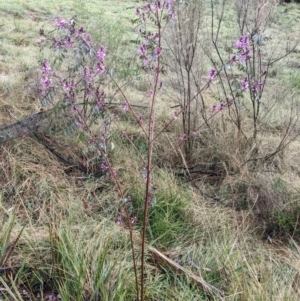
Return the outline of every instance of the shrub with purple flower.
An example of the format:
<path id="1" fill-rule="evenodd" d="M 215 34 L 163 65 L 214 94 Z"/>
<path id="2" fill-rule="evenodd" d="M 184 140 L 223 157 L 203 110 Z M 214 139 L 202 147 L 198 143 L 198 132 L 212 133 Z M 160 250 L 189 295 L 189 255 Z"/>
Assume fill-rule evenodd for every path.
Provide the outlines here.
<path id="1" fill-rule="evenodd" d="M 63 133 L 70 135 L 77 131 L 81 132 L 83 135 L 77 135 L 86 146 L 83 150 L 84 156 L 93 158 L 89 162 L 89 167 L 95 166 L 101 162 L 106 165 L 107 152 L 109 151 L 107 145 L 107 141 L 109 138 L 109 127 L 105 125 L 109 122 L 109 117 L 106 112 L 106 107 L 105 103 L 106 95 L 104 91 L 100 89 L 99 82 L 103 83 L 106 79 L 104 74 L 106 70 L 105 64 L 106 50 L 104 46 L 100 46 L 96 52 L 92 47 L 93 43 L 91 35 L 87 34 L 82 26 L 77 28 L 73 20 L 67 20 L 57 16 L 53 21 L 57 29 L 48 33 L 41 29 L 43 40 L 40 44 L 41 50 L 47 46 L 55 51 L 51 58 L 42 60 L 41 64 L 40 91 L 42 105 L 46 105 L 57 106 L 57 110 L 63 109 L 69 111 L 71 117 L 66 119 L 66 128 Z M 96 122 L 102 126 L 96 131 L 90 127 Z M 58 66 L 54 63 L 59 60 L 62 62 L 59 70 L 52 71 Z"/>

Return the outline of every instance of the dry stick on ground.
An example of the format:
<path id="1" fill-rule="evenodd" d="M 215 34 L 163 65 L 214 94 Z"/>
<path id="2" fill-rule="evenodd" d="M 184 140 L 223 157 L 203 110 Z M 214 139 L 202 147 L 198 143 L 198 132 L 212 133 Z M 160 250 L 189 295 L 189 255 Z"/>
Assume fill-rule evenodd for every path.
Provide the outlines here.
<path id="1" fill-rule="evenodd" d="M 159 262 L 164 268 L 169 268 L 175 272 L 176 273 L 182 275 L 184 275 L 191 279 L 199 285 L 205 290 L 205 292 L 217 297 L 221 300 L 224 300 L 224 293 L 208 283 L 200 276 L 198 276 L 193 273 L 187 269 L 183 267 L 153 247 L 149 247 L 148 249 L 151 253 L 155 260 Z"/>
<path id="2" fill-rule="evenodd" d="M 3 143 L 9 140 L 21 137 L 23 136 L 32 135 L 48 149 L 52 153 L 63 162 L 81 171 L 86 173 L 87 169 L 82 166 L 78 165 L 64 157 L 52 148 L 43 137 L 43 136 L 39 134 L 39 129 L 43 127 L 43 121 L 46 121 L 53 111 L 51 109 L 46 111 L 40 112 L 26 117 L 14 123 L 0 128 L 0 143 Z M 11 114 L 11 112 L 7 112 L 14 118 L 17 118 Z"/>
<path id="3" fill-rule="evenodd" d="M 29 116 L 25 118 L 10 125 L 0 127 L 0 143 L 2 143 L 12 139 L 28 135 L 38 130 L 44 118 L 49 113 L 44 112 L 40 112 Z M 8 113 L 11 115 L 10 111 Z"/>

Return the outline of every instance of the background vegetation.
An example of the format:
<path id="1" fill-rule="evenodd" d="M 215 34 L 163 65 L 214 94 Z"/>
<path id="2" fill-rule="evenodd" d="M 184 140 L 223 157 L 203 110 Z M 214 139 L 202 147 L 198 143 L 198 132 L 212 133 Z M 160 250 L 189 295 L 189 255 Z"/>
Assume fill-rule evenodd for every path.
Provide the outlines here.
<path id="1" fill-rule="evenodd" d="M 147 232 L 147 245 L 155 247 L 182 266 L 224 293 L 227 300 L 299 300 L 300 254 L 299 241 L 300 237 L 299 218 L 300 197 L 299 126 L 298 119 L 300 83 L 300 47 L 297 43 L 300 30 L 300 6 L 295 3 L 273 5 L 264 34 L 266 38 L 262 47 L 263 54 L 275 54 L 274 58 L 290 53 L 284 59 L 270 66 L 262 103 L 262 116 L 258 124 L 258 133 L 254 143 L 252 138 L 253 120 L 247 110 L 239 109 L 242 126 L 240 131 L 230 119 L 227 110 L 210 119 L 212 106 L 224 101 L 224 91 L 220 87 L 221 81 L 231 84 L 244 70 L 238 70 L 230 79 L 222 77 L 199 95 L 185 116 L 191 121 L 185 126 L 181 115 L 157 138 L 153 160 L 156 167 L 153 172 L 154 193 Z M 132 256 L 128 231 L 125 226 L 119 223 L 121 206 L 124 201 L 117 193 L 115 185 L 109 177 L 97 172 L 99 165 L 86 170 L 84 146 L 75 139 L 73 133 L 66 132 L 65 120 L 53 117 L 45 130 L 34 135 L 23 134 L 0 145 L 0 295 L 2 300 L 135 300 L 136 296 Z M 143 25 L 136 22 L 135 8 L 143 2 L 110 0 L 104 1 L 36 1 L 10 0 L 0 3 L 0 126 L 6 125 L 38 112 L 42 107 L 37 90 L 41 60 L 52 52 L 39 52 L 39 29 L 52 30 L 51 20 L 58 16 L 73 18 L 89 32 L 98 45 L 105 45 L 107 50 L 107 65 L 129 100 L 139 114 L 145 116 L 148 105 L 147 97 L 148 80 L 136 57 L 140 30 Z M 221 66 L 213 49 L 218 49 L 224 58 L 241 33 L 236 20 L 236 6 L 229 2 L 222 6 L 223 1 L 190 1 L 190 5 L 178 7 L 185 21 L 187 41 L 181 45 L 174 43 L 177 33 L 175 21 L 170 23 L 164 39 L 167 54 L 164 58 L 168 71 L 163 75 L 164 85 L 158 97 L 157 116 L 157 128 L 162 129 L 177 109 L 190 103 L 184 91 L 196 91 L 207 82 L 207 73 L 211 68 Z M 144 189 L 142 157 L 147 155 L 147 141 L 132 115 L 122 113 L 123 99 L 112 81 L 104 87 L 110 103 L 108 110 L 110 116 L 120 116 L 118 126 L 112 126 L 109 141 L 112 145 L 109 155 L 123 189 L 131 199 L 128 206 L 131 215 L 138 217 L 133 227 L 134 247 L 138 253 L 141 235 Z M 145 300 L 219 300 L 218 295 L 212 295 L 198 286 L 185 274 L 181 275 L 160 265 L 147 248 L 145 272 L 146 286 Z M 183 49 L 188 42 L 198 44 L 191 70 L 178 59 L 190 57 Z M 218 23 L 222 19 L 217 47 L 213 47 L 211 38 L 212 18 Z M 197 136 L 182 147 L 175 146 L 183 133 L 191 133 L 197 129 Z M 189 9 L 195 4 L 199 5 L 192 16 Z M 193 74 L 193 81 L 186 81 L 188 74 Z M 56 153 L 73 164 L 61 160 Z M 246 95 L 241 104 L 250 100 Z M 214 6 L 213 18 L 211 2 Z"/>

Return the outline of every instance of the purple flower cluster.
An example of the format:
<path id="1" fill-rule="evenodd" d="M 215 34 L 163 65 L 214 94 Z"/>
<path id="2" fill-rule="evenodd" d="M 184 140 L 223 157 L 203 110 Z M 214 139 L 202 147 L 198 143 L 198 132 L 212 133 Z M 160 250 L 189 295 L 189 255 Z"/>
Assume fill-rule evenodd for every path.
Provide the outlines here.
<path id="1" fill-rule="evenodd" d="M 106 109 L 105 108 L 105 104 L 104 99 L 105 99 L 105 95 L 104 91 L 100 91 L 99 88 L 97 88 L 95 94 L 96 98 L 96 102 L 95 103 L 96 107 L 102 110 Z"/>
<path id="2" fill-rule="evenodd" d="M 106 55 L 105 51 L 105 47 L 104 46 L 100 46 L 99 50 L 97 51 L 96 56 L 101 62 L 103 62 Z"/>
<path id="3" fill-rule="evenodd" d="M 47 61 L 48 60 L 43 60 L 42 63 L 42 73 L 45 74 L 49 74 L 51 72 L 51 68 Z"/>
<path id="4" fill-rule="evenodd" d="M 239 51 L 239 53 L 232 56 L 232 58 L 227 62 L 230 64 L 240 63 L 244 63 L 247 61 L 251 58 L 250 51 L 248 47 L 250 46 L 250 40 L 247 34 L 246 36 L 241 36 L 236 42 L 234 45 Z"/>
<path id="5" fill-rule="evenodd" d="M 242 36 L 236 41 L 235 46 L 236 48 L 245 50 L 248 46 L 249 48 L 250 42 L 248 35 L 244 35 L 246 36 Z"/>
<path id="6" fill-rule="evenodd" d="M 78 115 L 79 112 L 76 106 L 74 105 L 71 110 L 71 113 L 74 115 Z"/>
<path id="7" fill-rule="evenodd" d="M 102 75 L 105 71 L 106 69 L 104 65 L 104 60 L 106 55 L 105 51 L 105 47 L 104 46 L 100 46 L 99 50 L 97 51 L 96 56 L 98 60 L 97 64 L 96 65 L 96 72 L 100 74 L 98 75 Z"/>
<path id="8" fill-rule="evenodd" d="M 93 82 L 94 80 L 94 74 L 92 69 L 89 69 L 86 65 L 83 70 L 83 76 L 86 80 L 87 79 L 88 82 Z"/>
<path id="9" fill-rule="evenodd" d="M 45 75 L 42 75 L 41 78 L 40 82 L 44 88 L 44 91 L 46 91 L 50 89 L 52 84 L 52 79 Z"/>
<path id="10" fill-rule="evenodd" d="M 71 18 L 71 20 L 67 20 L 57 16 L 54 20 L 53 22 L 58 30 L 65 32 L 59 38 L 57 37 L 53 38 L 52 42 L 55 49 L 59 50 L 65 47 L 66 48 L 74 48 L 78 42 L 79 40 L 83 43 L 88 47 L 92 47 L 93 43 L 92 39 L 90 34 L 86 34 L 84 29 L 85 28 L 81 27 L 77 30 L 75 27 L 74 22 Z M 45 33 L 43 29 L 41 29 L 40 32 L 42 38 L 39 44 L 42 46 L 46 39 L 44 38 L 46 37 Z"/>
<path id="11" fill-rule="evenodd" d="M 145 57 L 147 53 L 147 46 L 145 43 L 141 45 L 138 49 L 138 53 L 139 57 Z"/>
<path id="12" fill-rule="evenodd" d="M 66 91 L 68 92 L 73 90 L 74 88 L 74 80 L 70 80 L 72 81 L 66 81 L 63 86 Z"/>
<path id="13" fill-rule="evenodd" d="M 103 142 L 105 142 L 107 139 L 107 135 L 104 133 L 103 132 L 100 136 L 100 140 Z"/>
<path id="14" fill-rule="evenodd" d="M 153 70 L 157 72 L 152 64 L 152 62 L 156 61 L 161 55 L 163 50 L 159 43 L 159 33 L 156 33 L 145 35 L 146 42 L 139 46 L 137 53 L 140 58 L 143 59 L 143 69 L 148 71 Z M 136 14 L 144 23 L 150 16 L 150 19 L 156 18 L 156 14 L 162 14 L 160 15 L 167 14 L 171 19 L 174 15 L 174 11 L 172 8 L 172 2 L 176 2 L 176 0 L 158 0 L 154 1 L 148 1 L 148 3 L 142 7 L 136 7 Z M 153 51 L 148 51 L 151 49 Z"/>
<path id="15" fill-rule="evenodd" d="M 108 165 L 107 165 L 104 163 L 103 162 L 100 166 L 101 170 L 103 171 L 107 171 L 109 169 Z"/>
<path id="16" fill-rule="evenodd" d="M 70 24 L 71 26 L 70 21 L 68 21 L 58 16 L 54 19 L 54 23 L 58 29 L 62 29 L 68 27 Z"/>
<path id="17" fill-rule="evenodd" d="M 65 44 L 66 48 L 73 48 L 75 44 L 75 43 L 71 38 L 69 35 L 68 37 L 66 37 L 64 41 L 64 46 Z"/>
<path id="18" fill-rule="evenodd" d="M 222 101 L 221 103 L 217 105 L 213 105 L 211 113 L 216 113 L 224 110 L 226 106 L 225 105 Z"/>
<path id="19" fill-rule="evenodd" d="M 40 86 L 39 91 L 43 96 L 47 94 L 53 87 L 53 83 L 51 77 L 51 68 L 47 61 L 48 60 L 43 60 L 41 64 L 42 66 L 42 74 L 40 80 Z"/>
<path id="20" fill-rule="evenodd" d="M 240 85 L 241 87 L 241 91 L 244 91 L 248 89 L 249 88 L 249 84 L 248 79 L 246 76 L 241 83 Z"/>
<path id="21" fill-rule="evenodd" d="M 209 82 L 210 82 L 214 79 L 217 74 L 217 70 L 215 69 L 211 69 L 208 73 L 207 77 Z"/>
<path id="22" fill-rule="evenodd" d="M 179 137 L 178 141 L 179 143 L 180 144 L 187 140 L 187 135 L 185 134 L 182 135 L 184 136 Z"/>
<path id="23" fill-rule="evenodd" d="M 129 110 L 129 105 L 127 101 L 123 104 L 123 111 L 126 112 Z"/>
<path id="24" fill-rule="evenodd" d="M 252 90 L 257 93 L 260 92 L 264 85 L 264 82 L 258 81 L 254 82 L 253 82 L 252 86 Z"/>
<path id="25" fill-rule="evenodd" d="M 162 50 L 162 47 L 157 47 L 154 51 L 154 53 L 157 59 L 160 55 Z"/>
<path id="26" fill-rule="evenodd" d="M 102 62 L 97 62 L 96 67 L 96 72 L 100 75 L 102 75 L 105 71 L 106 69 Z"/>
<path id="27" fill-rule="evenodd" d="M 243 63 L 250 59 L 251 58 L 250 54 L 250 50 L 248 49 L 246 49 L 246 50 L 242 52 L 239 56 L 239 60 L 242 64 Z"/>

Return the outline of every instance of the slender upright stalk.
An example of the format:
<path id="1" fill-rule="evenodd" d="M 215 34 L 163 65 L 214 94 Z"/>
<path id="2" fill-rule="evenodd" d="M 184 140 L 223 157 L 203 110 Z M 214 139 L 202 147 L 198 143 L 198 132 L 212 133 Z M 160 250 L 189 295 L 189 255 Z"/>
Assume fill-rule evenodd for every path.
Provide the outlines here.
<path id="1" fill-rule="evenodd" d="M 148 219 L 148 213 L 150 197 L 151 181 L 151 171 L 154 141 L 155 117 L 155 112 L 156 96 L 158 88 L 161 63 L 160 55 L 157 55 L 157 62 L 155 70 L 154 81 L 154 85 L 153 92 L 151 96 L 151 103 L 149 120 L 148 127 L 148 147 L 147 162 L 146 171 L 147 171 L 144 203 L 143 220 L 142 243 L 141 250 L 142 248 L 141 261 L 141 301 L 144 301 L 145 289 L 144 280 L 145 282 L 145 277 L 144 273 L 145 267 L 145 250 L 146 234 Z M 157 23 L 158 35 L 158 42 L 157 47 L 161 48 L 161 38 L 162 33 L 161 22 L 161 15 L 160 17 L 157 11 L 155 14 Z"/>

